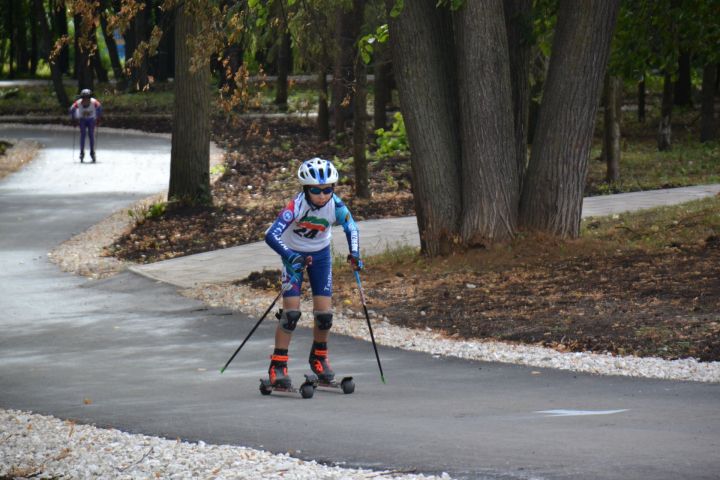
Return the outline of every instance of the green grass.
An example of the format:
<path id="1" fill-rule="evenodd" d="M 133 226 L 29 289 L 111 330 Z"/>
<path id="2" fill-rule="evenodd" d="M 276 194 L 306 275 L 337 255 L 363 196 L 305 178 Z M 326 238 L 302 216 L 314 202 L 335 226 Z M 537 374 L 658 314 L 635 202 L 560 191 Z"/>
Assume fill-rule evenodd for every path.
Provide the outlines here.
<path id="1" fill-rule="evenodd" d="M 720 196 L 715 196 L 674 206 L 655 208 L 636 212 L 586 219 L 581 224 L 581 238 L 599 240 L 604 243 L 614 245 L 618 248 L 641 248 L 645 250 L 661 252 L 665 249 L 690 244 L 695 244 L 720 233 Z"/>

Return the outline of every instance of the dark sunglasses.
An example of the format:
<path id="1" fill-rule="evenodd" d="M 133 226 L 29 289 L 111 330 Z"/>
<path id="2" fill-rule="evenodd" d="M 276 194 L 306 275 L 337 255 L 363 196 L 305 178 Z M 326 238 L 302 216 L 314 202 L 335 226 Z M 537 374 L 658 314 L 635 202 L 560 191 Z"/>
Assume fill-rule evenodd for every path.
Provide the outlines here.
<path id="1" fill-rule="evenodd" d="M 313 194 L 318 195 L 322 193 L 327 195 L 333 193 L 334 189 L 334 186 L 330 186 L 323 189 L 322 189 L 318 187 L 309 187 L 309 192 Z"/>

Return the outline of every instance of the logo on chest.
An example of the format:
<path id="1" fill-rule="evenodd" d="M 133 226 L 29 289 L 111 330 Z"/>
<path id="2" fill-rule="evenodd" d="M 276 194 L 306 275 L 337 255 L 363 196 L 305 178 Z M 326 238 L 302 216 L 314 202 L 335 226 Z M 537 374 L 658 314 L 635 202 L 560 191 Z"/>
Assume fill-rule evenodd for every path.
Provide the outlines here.
<path id="1" fill-rule="evenodd" d="M 329 221 L 323 218 L 306 215 L 296 223 L 301 228 L 293 229 L 294 233 L 303 237 L 311 239 L 316 237 L 320 233 L 325 232 L 330 226 Z"/>

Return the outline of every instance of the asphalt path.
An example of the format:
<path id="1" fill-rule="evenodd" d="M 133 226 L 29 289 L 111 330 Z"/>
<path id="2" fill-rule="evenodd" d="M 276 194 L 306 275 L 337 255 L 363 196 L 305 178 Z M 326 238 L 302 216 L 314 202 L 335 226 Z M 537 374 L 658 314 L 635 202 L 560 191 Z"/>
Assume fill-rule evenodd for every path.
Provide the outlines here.
<path id="1" fill-rule="evenodd" d="M 258 391 L 258 379 L 266 372 L 275 322 L 266 321 L 224 375 L 218 371 L 256 320 L 227 310 L 213 309 L 179 295 L 174 287 L 127 272 L 103 281 L 91 281 L 61 272 L 46 259 L 48 250 L 134 200 L 165 188 L 169 167 L 169 139 L 101 132 L 97 165 L 81 165 L 72 158 L 72 131 L 0 127 L 0 137 L 34 138 L 48 146 L 34 163 L 0 181 L 0 394 L 0 408 L 28 410 L 135 433 L 248 446 L 342 465 L 436 473 L 445 471 L 458 478 L 522 479 L 716 479 L 720 464 L 720 385 L 600 376 L 447 358 L 390 348 L 379 348 L 388 385 L 381 384 L 370 343 L 335 335 L 331 342 L 332 363 L 340 375 L 354 375 L 357 386 L 354 395 L 318 391 L 313 399 L 275 395 L 264 397 Z M 310 330 L 298 329 L 292 346 L 290 371 L 297 382 L 309 370 L 305 360 L 311 343 Z"/>

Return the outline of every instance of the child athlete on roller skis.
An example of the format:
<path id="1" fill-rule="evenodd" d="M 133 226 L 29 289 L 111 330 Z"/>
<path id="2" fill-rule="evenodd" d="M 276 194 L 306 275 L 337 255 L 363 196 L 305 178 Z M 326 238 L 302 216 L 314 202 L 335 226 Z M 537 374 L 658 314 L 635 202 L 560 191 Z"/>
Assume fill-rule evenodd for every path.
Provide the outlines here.
<path id="1" fill-rule="evenodd" d="M 335 375 L 328 361 L 328 337 L 333 322 L 332 301 L 332 286 L 331 227 L 336 224 L 341 225 L 347 238 L 349 249 L 348 261 L 355 272 L 363 269 L 363 263 L 360 258 L 358 230 L 349 210 L 338 196 L 333 193 L 339 177 L 337 170 L 330 161 L 318 158 L 313 158 L 302 163 L 298 171 L 298 177 L 303 189 L 281 212 L 266 233 L 265 242 L 282 257 L 283 267 L 282 275 L 283 305 L 278 316 L 279 322 L 275 336 L 275 346 L 269 369 L 269 379 L 272 386 L 291 388 L 291 380 L 287 373 L 288 351 L 292 334 L 301 315 L 300 300 L 303 272 L 307 272 L 313 295 L 313 312 L 314 318 L 313 343 L 308 360 L 312 370 L 322 382 L 332 382 Z"/>

